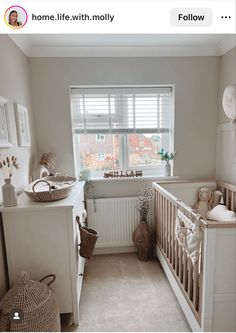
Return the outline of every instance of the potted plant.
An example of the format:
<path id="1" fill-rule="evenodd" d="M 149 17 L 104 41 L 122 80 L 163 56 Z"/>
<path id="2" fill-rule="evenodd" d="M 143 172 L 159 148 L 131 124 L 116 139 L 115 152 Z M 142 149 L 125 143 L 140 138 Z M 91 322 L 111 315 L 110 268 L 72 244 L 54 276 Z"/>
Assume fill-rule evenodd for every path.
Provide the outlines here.
<path id="1" fill-rule="evenodd" d="M 170 160 L 173 160 L 176 154 L 175 152 L 171 153 L 170 153 L 163 148 L 161 148 L 161 150 L 157 153 L 161 156 L 161 160 L 166 162 L 165 167 L 165 176 L 170 176 L 171 174 L 171 169 Z"/>
<path id="2" fill-rule="evenodd" d="M 153 195 L 153 190 L 150 186 L 146 186 L 140 193 L 139 199 L 136 203 L 136 207 L 140 214 L 140 222 L 136 228 L 133 234 L 133 238 L 134 244 L 137 249 L 138 255 L 139 260 L 144 261 L 151 259 L 153 257 L 153 253 L 155 241 L 155 234 L 153 228 L 150 227 L 148 220 L 148 215 L 150 208 L 151 202 Z"/>

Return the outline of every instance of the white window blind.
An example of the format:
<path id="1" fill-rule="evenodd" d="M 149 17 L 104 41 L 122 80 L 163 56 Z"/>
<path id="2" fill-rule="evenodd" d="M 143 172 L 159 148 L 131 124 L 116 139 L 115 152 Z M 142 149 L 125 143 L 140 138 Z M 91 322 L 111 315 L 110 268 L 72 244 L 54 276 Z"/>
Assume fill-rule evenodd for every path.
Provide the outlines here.
<path id="1" fill-rule="evenodd" d="M 93 133 L 164 133 L 169 132 L 171 112 L 171 87 L 132 87 L 110 88 L 71 88 L 71 95 L 72 121 L 74 133 L 92 134 Z"/>

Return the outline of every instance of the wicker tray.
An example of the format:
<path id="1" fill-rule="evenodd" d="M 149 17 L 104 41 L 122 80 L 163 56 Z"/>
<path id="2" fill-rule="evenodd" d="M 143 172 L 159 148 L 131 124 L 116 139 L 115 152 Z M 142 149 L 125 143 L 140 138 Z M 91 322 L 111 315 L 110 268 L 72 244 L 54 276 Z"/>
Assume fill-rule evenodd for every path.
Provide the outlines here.
<path id="1" fill-rule="evenodd" d="M 25 188 L 24 192 L 29 196 L 32 201 L 46 202 L 60 200 L 65 198 L 69 195 L 72 188 L 77 181 L 77 179 L 73 177 L 65 176 L 49 176 L 35 181 L 31 183 Z"/>

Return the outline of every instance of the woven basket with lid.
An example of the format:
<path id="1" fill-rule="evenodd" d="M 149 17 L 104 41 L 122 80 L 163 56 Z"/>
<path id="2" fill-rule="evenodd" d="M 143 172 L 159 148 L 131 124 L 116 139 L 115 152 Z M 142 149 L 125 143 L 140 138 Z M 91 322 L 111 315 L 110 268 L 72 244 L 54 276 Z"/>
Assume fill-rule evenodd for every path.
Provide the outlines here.
<path id="1" fill-rule="evenodd" d="M 28 273 L 23 271 L 19 275 L 13 288 L 9 290 L 0 303 L 0 331 L 20 331 L 18 332 L 43 331 L 47 332 L 54 331 L 60 331 L 59 305 L 56 296 L 46 284 L 32 280 L 30 280 Z M 23 315 L 23 319 L 18 321 L 16 320 L 12 320 L 12 309 L 18 309 Z"/>

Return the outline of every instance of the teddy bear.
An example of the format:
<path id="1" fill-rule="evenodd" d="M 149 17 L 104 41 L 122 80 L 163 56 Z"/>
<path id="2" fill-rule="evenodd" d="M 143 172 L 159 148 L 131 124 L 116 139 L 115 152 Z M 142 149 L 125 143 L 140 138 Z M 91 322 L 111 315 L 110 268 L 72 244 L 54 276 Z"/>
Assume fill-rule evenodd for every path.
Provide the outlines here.
<path id="1" fill-rule="evenodd" d="M 212 191 L 208 188 L 204 188 L 204 187 L 199 189 L 198 198 L 199 199 L 194 206 L 193 209 L 195 209 L 196 213 L 200 214 L 201 216 L 206 217 L 207 212 L 212 208 L 212 203 L 211 205 L 212 197 Z"/>

